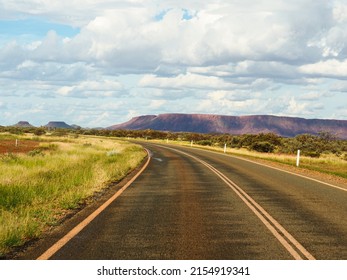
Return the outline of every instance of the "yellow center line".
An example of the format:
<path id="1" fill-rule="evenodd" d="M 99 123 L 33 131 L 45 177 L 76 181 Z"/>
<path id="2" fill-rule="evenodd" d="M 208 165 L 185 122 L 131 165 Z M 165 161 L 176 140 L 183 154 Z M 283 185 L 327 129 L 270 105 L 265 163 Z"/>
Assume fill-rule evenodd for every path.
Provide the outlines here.
<path id="1" fill-rule="evenodd" d="M 297 260 L 302 260 L 301 255 L 305 256 L 307 260 L 316 260 L 294 237 L 276 220 L 262 207 L 253 199 L 240 187 L 221 172 L 206 162 L 194 156 L 182 151 L 170 148 L 163 146 L 159 146 L 164 148 L 173 150 L 180 153 L 190 157 L 194 159 L 202 164 L 208 168 L 224 181 L 241 199 L 261 221 L 269 230 L 288 252 Z"/>

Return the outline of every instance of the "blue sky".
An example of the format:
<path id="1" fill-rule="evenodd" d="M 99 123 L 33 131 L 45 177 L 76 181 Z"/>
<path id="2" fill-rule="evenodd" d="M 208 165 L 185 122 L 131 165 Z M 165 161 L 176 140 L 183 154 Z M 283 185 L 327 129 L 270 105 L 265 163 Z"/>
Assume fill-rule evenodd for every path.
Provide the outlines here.
<path id="1" fill-rule="evenodd" d="M 59 23 L 48 22 L 50 21 L 46 19 L 34 18 L 29 17 L 24 19 L 6 20 L 0 20 L 0 33 L 4 36 L 8 36 L 8 39 L 15 39 L 21 36 L 27 35 L 35 38 L 40 39 L 44 37 L 50 30 L 54 30 L 60 35 L 66 37 L 73 37 L 79 33 L 79 29 L 70 26 Z"/>
<path id="2" fill-rule="evenodd" d="M 0 125 L 12 125 L 23 119 L 37 126 L 45 124 L 49 121 L 59 120 L 88 127 L 108 126 L 122 122 L 139 115 L 167 113 L 197 113 L 235 115 L 267 114 L 309 118 L 347 119 L 347 0 L 295 0 L 290 2 L 282 0 L 256 0 L 232 1 L 210 0 L 203 1 L 161 0 L 130 0 L 126 1 L 96 0 L 54 1 L 42 0 L 0 1 Z"/>

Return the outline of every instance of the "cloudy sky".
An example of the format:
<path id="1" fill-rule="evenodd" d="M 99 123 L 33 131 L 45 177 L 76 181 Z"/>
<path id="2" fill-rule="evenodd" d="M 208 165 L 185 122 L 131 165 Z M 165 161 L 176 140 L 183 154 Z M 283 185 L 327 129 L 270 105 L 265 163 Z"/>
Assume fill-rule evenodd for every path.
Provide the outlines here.
<path id="1" fill-rule="evenodd" d="M 107 126 L 122 122 L 138 115 L 168 113 L 199 113 L 233 115 L 271 114 L 310 118 L 347 119 L 347 0 L 191 0 L 0 0 L 0 125 L 12 125 L 23 119 L 37 126 L 45 124 L 49 121 L 63 121 L 88 127 Z"/>

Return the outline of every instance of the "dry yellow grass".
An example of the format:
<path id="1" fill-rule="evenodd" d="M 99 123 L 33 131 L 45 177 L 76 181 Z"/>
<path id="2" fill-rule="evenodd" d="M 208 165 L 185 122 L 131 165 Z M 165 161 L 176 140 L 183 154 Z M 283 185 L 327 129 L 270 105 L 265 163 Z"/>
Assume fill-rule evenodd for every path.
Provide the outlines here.
<path id="1" fill-rule="evenodd" d="M 39 148 L 27 154 L 9 154 L 0 156 L 0 256 L 8 252 L 11 247 L 22 245 L 26 241 L 40 235 L 46 226 L 58 223 L 62 212 L 67 209 L 74 209 L 95 192 L 104 188 L 109 181 L 118 180 L 125 176 L 129 171 L 133 169 L 142 161 L 146 154 L 140 146 L 108 138 L 86 137 L 81 137 L 77 139 L 55 138 L 43 137 Z"/>

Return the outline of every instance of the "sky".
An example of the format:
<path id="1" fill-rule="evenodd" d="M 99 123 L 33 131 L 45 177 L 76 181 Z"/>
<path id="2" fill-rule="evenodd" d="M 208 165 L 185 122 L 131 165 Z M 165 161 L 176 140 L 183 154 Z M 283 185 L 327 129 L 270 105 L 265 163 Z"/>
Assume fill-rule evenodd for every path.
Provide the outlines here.
<path id="1" fill-rule="evenodd" d="M 53 0 L 0 0 L 0 125 L 12 125 L 20 121 L 27 121 L 36 126 L 44 125 L 51 121 L 62 121 L 87 127 L 105 127 L 120 123 L 140 115 L 170 113 L 189 113 L 235 115 L 268 115 L 347 120 L 347 0 L 203 0 Z"/>

